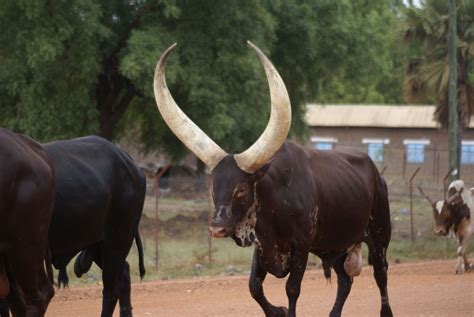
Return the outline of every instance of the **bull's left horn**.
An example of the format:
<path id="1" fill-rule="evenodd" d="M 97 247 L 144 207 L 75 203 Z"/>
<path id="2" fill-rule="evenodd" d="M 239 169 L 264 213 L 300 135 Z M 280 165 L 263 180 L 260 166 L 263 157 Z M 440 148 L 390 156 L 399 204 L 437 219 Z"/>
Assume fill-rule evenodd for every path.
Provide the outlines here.
<path id="1" fill-rule="evenodd" d="M 161 57 L 156 67 L 154 79 L 154 93 L 157 106 L 165 122 L 173 132 L 194 154 L 206 164 L 212 172 L 215 167 L 227 154 L 193 122 L 186 115 L 178 106 L 172 97 L 166 83 L 165 74 L 165 66 L 166 60 L 172 50 L 176 47 L 176 42 L 166 50 Z"/>
<path id="2" fill-rule="evenodd" d="M 248 173 L 253 173 L 270 160 L 284 143 L 287 137 L 291 124 L 291 106 L 289 97 L 284 82 L 275 68 L 265 55 L 252 43 L 248 41 L 248 45 L 255 50 L 257 55 L 261 62 L 265 70 L 270 91 L 271 105 L 271 112 L 269 121 L 265 130 L 253 145 L 243 152 L 234 156 L 239 167 L 244 171 Z"/>

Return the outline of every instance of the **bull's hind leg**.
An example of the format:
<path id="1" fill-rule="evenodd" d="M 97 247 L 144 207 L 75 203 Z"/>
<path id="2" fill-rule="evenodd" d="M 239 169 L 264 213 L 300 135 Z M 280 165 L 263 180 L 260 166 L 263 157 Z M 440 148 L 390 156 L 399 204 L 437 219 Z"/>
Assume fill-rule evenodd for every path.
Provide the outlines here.
<path id="1" fill-rule="evenodd" d="M 125 262 L 120 282 L 120 292 L 119 299 L 120 313 L 120 317 L 132 317 L 131 292 L 131 287 L 130 268 L 129 263 L 125 261 Z"/>
<path id="2" fill-rule="evenodd" d="M 336 317 L 341 316 L 342 310 L 345 302 L 350 292 L 353 282 L 353 278 L 347 274 L 344 268 L 344 263 L 348 254 L 345 254 L 338 258 L 334 262 L 333 267 L 337 275 L 337 285 L 338 283 L 336 300 L 330 313 L 330 317 Z"/>
<path id="3" fill-rule="evenodd" d="M 372 264 L 374 272 L 374 277 L 380 292 L 381 298 L 381 309 L 380 316 L 393 316 L 389 302 L 387 287 L 387 278 L 388 264 L 386 258 L 386 246 L 384 247 L 380 241 L 380 239 L 369 237 L 367 243 L 369 251 L 369 263 Z"/>
<path id="4" fill-rule="evenodd" d="M 277 307 L 269 303 L 264 294 L 263 287 L 263 283 L 268 272 L 260 266 L 258 258 L 259 258 L 257 249 L 255 249 L 252 264 L 251 273 L 249 281 L 249 285 L 251 296 L 256 300 L 263 310 L 266 317 L 285 317 L 287 312 L 286 308 L 282 307 Z"/>
<path id="5" fill-rule="evenodd" d="M 380 185 L 376 197 L 366 234 L 365 241 L 369 250 L 369 264 L 372 264 L 374 272 L 374 276 L 381 295 L 381 308 L 380 315 L 389 317 L 393 315 L 389 302 L 387 287 L 387 278 L 388 264 L 386 258 L 386 254 L 391 236 L 391 231 L 390 212 L 387 189 L 385 182 L 380 178 Z"/>
<path id="6" fill-rule="evenodd" d="M 7 298 L 8 303 L 10 307 L 13 316 L 39 317 L 44 315 L 48 305 L 54 294 L 52 283 L 49 279 L 45 271 L 43 262 L 42 253 L 38 252 L 33 252 L 33 247 L 29 248 L 22 246 L 25 252 L 18 254 L 14 257 L 9 257 L 8 267 L 9 273 L 9 279 L 11 283 L 11 291 Z"/>
<path id="7" fill-rule="evenodd" d="M 112 314 L 115 308 L 118 298 L 120 309 L 120 317 L 132 317 L 131 294 L 131 286 L 130 271 L 128 262 L 124 261 L 122 273 L 118 282 L 118 293 L 112 297 L 108 296 L 106 301 L 106 297 L 105 280 L 104 285 L 103 309 L 102 316 L 108 316 L 109 313 Z M 92 257 L 94 262 L 105 272 L 101 248 L 96 248 L 87 254 Z M 79 265 L 77 269 L 80 269 Z M 109 270 L 107 268 L 107 273 Z"/>
<path id="8" fill-rule="evenodd" d="M 389 302 L 387 287 L 387 278 L 388 264 L 386 260 L 385 250 L 382 248 L 377 248 L 374 250 L 369 251 L 372 262 L 373 260 L 374 277 L 380 292 L 381 298 L 381 309 L 380 316 L 393 316 Z"/>

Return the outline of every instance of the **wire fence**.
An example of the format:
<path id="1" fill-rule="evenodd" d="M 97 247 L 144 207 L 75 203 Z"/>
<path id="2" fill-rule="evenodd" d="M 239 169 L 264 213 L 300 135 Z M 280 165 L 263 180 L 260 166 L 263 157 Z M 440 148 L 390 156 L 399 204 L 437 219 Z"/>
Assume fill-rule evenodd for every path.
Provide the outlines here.
<path id="1" fill-rule="evenodd" d="M 198 241 L 200 245 L 199 252 L 194 249 L 188 251 L 196 258 L 212 263 L 213 259 L 213 241 L 208 234 L 208 220 L 214 209 L 209 192 L 210 176 L 206 175 L 202 176 L 181 175 L 175 176 L 171 173 L 165 177 L 157 178 L 148 178 L 147 195 L 140 229 L 145 241 L 146 251 L 148 262 L 157 268 L 161 266 L 161 250 L 166 245 L 172 245 L 181 242 L 188 245 Z M 432 229 L 433 225 L 430 206 L 424 200 L 417 187 L 420 186 L 432 200 L 440 200 L 444 198 L 447 176 L 449 174 L 446 151 L 425 151 L 423 162 L 415 164 L 407 162 L 405 149 L 392 149 L 384 149 L 383 162 L 376 162 L 377 167 L 387 183 L 391 208 L 393 239 L 413 241 L 425 237 L 433 237 Z M 471 165 L 461 165 L 461 175 L 468 187 L 473 183 L 474 170 Z M 367 151 L 367 147 L 358 147 L 350 146 L 351 150 Z M 338 146 L 338 149 L 346 150 L 350 148 Z"/>

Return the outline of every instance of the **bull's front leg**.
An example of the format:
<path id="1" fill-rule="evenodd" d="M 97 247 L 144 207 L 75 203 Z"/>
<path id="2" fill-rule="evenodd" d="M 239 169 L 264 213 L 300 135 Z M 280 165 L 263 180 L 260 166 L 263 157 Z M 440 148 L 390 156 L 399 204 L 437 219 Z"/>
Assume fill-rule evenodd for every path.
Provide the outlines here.
<path id="1" fill-rule="evenodd" d="M 259 262 L 259 257 L 257 248 L 255 248 L 254 253 L 251 270 L 251 273 L 249 281 L 249 287 L 251 295 L 258 303 L 264 311 L 266 317 L 285 317 L 287 312 L 286 308 L 273 306 L 266 298 L 263 291 L 263 282 L 267 274 L 266 270 L 262 268 Z"/>
<path id="2" fill-rule="evenodd" d="M 289 303 L 289 307 L 287 317 L 296 317 L 296 303 L 298 298 L 300 294 L 301 286 L 302 279 L 304 275 L 307 263 L 308 257 L 308 252 L 294 250 L 294 252 L 291 258 L 290 270 L 290 274 L 287 281 L 286 286 L 286 292 L 288 297 Z"/>
<path id="3" fill-rule="evenodd" d="M 456 274 L 462 274 L 464 271 L 462 263 L 463 259 L 464 261 L 464 266 L 466 271 L 470 270 L 470 266 L 466 253 L 467 245 L 469 241 L 471 234 L 470 229 L 468 232 L 466 229 L 466 232 L 459 232 L 458 235 L 457 261 L 456 266 Z"/>

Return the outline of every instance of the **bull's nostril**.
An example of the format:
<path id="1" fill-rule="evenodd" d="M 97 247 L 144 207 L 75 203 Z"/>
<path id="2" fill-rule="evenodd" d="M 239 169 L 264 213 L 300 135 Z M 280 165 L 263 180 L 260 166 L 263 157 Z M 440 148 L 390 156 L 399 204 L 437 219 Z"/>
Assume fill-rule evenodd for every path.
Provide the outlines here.
<path id="1" fill-rule="evenodd" d="M 210 226 L 209 229 L 210 235 L 217 238 L 224 237 L 226 233 L 226 229 L 222 227 L 218 227 Z"/>

